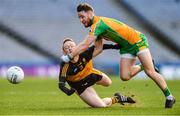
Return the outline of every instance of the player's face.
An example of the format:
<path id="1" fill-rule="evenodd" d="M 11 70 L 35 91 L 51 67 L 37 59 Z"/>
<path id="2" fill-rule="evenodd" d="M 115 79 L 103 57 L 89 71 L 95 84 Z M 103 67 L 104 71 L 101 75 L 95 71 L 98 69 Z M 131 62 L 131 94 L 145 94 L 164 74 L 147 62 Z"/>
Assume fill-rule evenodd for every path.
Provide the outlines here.
<path id="1" fill-rule="evenodd" d="M 75 42 L 70 41 L 66 41 L 68 42 L 65 42 L 63 46 L 63 50 L 65 54 L 69 54 L 73 52 L 72 51 L 75 49 L 76 45 Z"/>
<path id="2" fill-rule="evenodd" d="M 78 16 L 80 21 L 84 26 L 85 27 L 87 28 L 88 27 L 92 25 L 92 18 L 90 14 L 90 12 L 86 12 L 82 11 L 80 12 L 78 12 Z"/>

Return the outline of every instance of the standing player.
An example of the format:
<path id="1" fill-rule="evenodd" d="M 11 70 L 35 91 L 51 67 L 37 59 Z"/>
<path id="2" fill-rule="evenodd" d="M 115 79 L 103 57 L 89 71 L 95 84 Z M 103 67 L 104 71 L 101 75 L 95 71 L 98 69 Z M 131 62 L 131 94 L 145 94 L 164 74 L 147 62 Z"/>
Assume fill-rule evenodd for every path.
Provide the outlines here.
<path id="1" fill-rule="evenodd" d="M 98 54 L 102 51 L 102 49 L 119 49 L 119 46 L 115 45 L 103 45 L 103 48 L 100 44 L 103 42 L 98 42 L 96 43 L 99 47 L 94 48 L 94 46 L 90 47 L 90 48 L 79 55 L 75 56 L 69 63 L 62 62 L 60 66 L 59 84 L 59 88 L 68 95 L 72 94 L 76 91 L 79 96 L 84 102 L 93 107 L 106 107 L 110 106 L 115 103 L 122 103 L 120 104 L 129 103 L 135 103 L 134 100 L 129 97 L 126 97 L 118 93 L 115 93 L 113 97 L 105 98 L 101 99 L 97 94 L 92 85 L 97 84 L 104 86 L 108 86 L 112 83 L 110 78 L 105 74 L 93 68 L 92 59 L 92 57 L 96 56 Z M 63 45 L 63 50 L 64 54 L 68 54 L 72 52 L 76 47 L 76 46 L 75 42 L 71 39 L 68 38 L 64 40 Z M 65 86 L 65 82 L 66 82 L 70 85 L 71 89 L 69 89 Z"/>
<path id="2" fill-rule="evenodd" d="M 85 3 L 78 5 L 77 10 L 77 11 L 80 21 L 86 28 L 89 27 L 91 28 L 88 35 L 87 36 L 77 47 L 73 52 L 67 55 L 62 56 L 61 59 L 63 59 L 67 63 L 70 59 L 86 50 L 90 44 L 91 44 L 100 38 L 105 38 L 103 39 L 109 40 L 118 44 L 122 47 L 120 51 L 121 56 L 120 65 L 121 69 L 120 70 L 120 78 L 124 81 L 128 81 L 138 73 L 143 70 L 144 70 L 147 75 L 156 83 L 163 92 L 166 98 L 165 108 L 172 108 L 173 104 L 175 103 L 175 99 L 171 93 L 162 75 L 156 72 L 153 65 L 152 58 L 151 54 L 149 50 L 149 47 L 146 36 L 142 33 L 117 20 L 110 18 L 96 16 L 93 9 L 89 4 Z M 136 57 L 138 57 L 142 65 L 135 65 L 136 59 Z"/>

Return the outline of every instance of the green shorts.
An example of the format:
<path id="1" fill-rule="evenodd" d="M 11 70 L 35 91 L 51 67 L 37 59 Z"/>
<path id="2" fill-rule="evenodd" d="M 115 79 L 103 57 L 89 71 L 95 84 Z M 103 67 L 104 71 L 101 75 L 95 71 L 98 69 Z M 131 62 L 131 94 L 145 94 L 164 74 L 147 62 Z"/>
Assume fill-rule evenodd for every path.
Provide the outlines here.
<path id="1" fill-rule="evenodd" d="M 146 36 L 144 34 L 140 34 L 140 36 L 142 40 L 132 45 L 133 44 L 128 44 L 127 46 L 123 47 L 120 49 L 120 53 L 121 55 L 125 54 L 129 54 L 133 56 L 137 56 L 137 54 L 138 52 L 147 48 L 149 48 L 149 46 Z"/>

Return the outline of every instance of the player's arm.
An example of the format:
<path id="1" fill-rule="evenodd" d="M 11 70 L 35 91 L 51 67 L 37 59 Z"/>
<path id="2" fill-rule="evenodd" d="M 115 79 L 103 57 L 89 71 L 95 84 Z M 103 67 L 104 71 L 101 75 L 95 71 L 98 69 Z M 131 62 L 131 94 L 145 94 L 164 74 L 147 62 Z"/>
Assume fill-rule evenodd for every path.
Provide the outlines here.
<path id="1" fill-rule="evenodd" d="M 104 50 L 111 49 L 115 49 L 119 50 L 120 49 L 120 45 L 116 44 L 103 44 L 103 40 L 101 39 L 95 42 L 95 47 L 93 53 L 93 57 L 97 56 L 99 54 Z"/>
<path id="2" fill-rule="evenodd" d="M 95 57 L 99 54 L 104 50 L 110 49 L 114 49 L 119 50 L 121 47 L 117 44 L 103 44 L 103 48 L 102 49 L 98 48 L 99 50 L 96 51 L 94 48 L 95 51 L 93 53 L 93 57 Z M 96 46 L 91 46 L 94 47 Z"/>
<path id="3" fill-rule="evenodd" d="M 75 90 L 71 88 L 72 89 L 67 88 L 66 85 L 66 79 L 67 67 L 65 67 L 65 63 L 61 62 L 60 67 L 59 79 L 59 83 L 58 86 L 59 84 L 59 89 L 69 96 L 73 94 L 75 91 Z"/>
<path id="4" fill-rule="evenodd" d="M 87 59 L 89 59 L 89 60 L 96 56 L 102 52 L 102 50 L 113 49 L 119 50 L 121 48 L 120 45 L 116 44 L 103 44 L 103 41 L 102 43 L 103 40 L 99 40 L 95 42 L 95 45 L 92 46 L 85 52 L 84 53 Z M 97 47 L 94 46 L 96 45 Z"/>
<path id="5" fill-rule="evenodd" d="M 94 48 L 92 57 L 95 57 L 103 51 L 103 41 L 104 40 L 100 39 L 96 41 L 95 42 L 94 46 L 96 46 Z"/>
<path id="6" fill-rule="evenodd" d="M 73 94 L 75 91 L 73 88 L 69 89 L 70 88 L 67 88 L 65 83 L 66 83 L 65 77 L 60 77 L 59 80 L 59 89 L 65 93 L 65 94 L 69 96 Z"/>
<path id="7" fill-rule="evenodd" d="M 88 49 L 91 44 L 95 41 L 96 37 L 93 35 L 87 35 L 86 37 L 81 43 L 77 45 L 76 49 L 74 50 L 73 51 L 71 54 L 61 56 L 61 59 L 65 62 L 69 62 L 74 56 L 78 55 Z"/>

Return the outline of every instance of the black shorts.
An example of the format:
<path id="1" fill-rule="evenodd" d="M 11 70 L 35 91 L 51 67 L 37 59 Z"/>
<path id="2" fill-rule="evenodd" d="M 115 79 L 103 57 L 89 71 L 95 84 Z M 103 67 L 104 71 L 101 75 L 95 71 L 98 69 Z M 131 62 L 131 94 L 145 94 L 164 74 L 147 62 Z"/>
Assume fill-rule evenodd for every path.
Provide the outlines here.
<path id="1" fill-rule="evenodd" d="M 88 75 L 88 76 L 81 80 L 76 82 L 68 81 L 67 81 L 69 85 L 77 91 L 79 95 L 83 93 L 85 91 L 83 90 L 87 90 L 85 89 L 93 85 L 97 82 L 101 80 L 102 79 L 102 75 L 100 75 L 92 73 L 93 74 Z"/>

